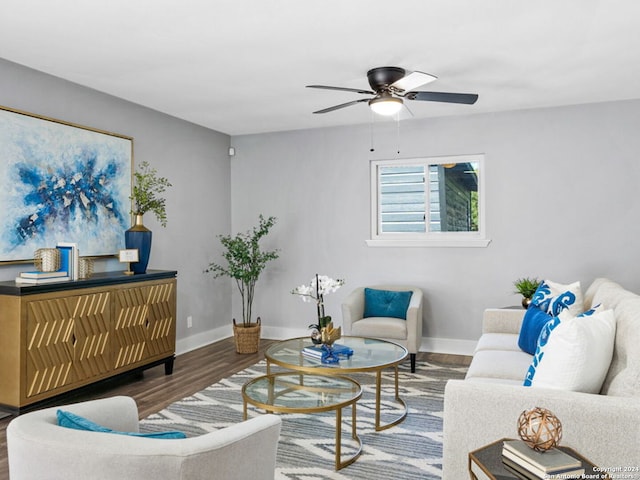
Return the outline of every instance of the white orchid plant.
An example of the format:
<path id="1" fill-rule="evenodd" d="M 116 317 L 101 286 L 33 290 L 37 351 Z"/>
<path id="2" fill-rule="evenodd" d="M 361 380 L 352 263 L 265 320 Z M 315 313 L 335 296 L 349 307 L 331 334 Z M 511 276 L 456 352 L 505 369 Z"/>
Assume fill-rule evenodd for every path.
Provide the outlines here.
<path id="1" fill-rule="evenodd" d="M 311 280 L 309 284 L 303 284 L 293 289 L 291 293 L 300 297 L 305 302 L 311 302 L 315 300 L 317 307 L 318 324 L 309 325 L 309 328 L 314 328 L 320 330 L 331 322 L 331 316 L 325 315 L 324 304 L 324 295 L 337 291 L 344 283 L 344 279 L 333 279 L 327 276 L 317 274 Z"/>

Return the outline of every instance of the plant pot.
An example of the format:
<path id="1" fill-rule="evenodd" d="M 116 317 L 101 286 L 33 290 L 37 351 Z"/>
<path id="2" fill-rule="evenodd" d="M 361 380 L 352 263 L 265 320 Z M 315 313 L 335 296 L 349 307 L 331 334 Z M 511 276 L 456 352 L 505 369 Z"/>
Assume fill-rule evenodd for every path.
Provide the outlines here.
<path id="1" fill-rule="evenodd" d="M 258 317 L 256 323 L 251 323 L 246 327 L 242 324 L 237 325 L 235 319 L 233 319 L 233 329 L 236 347 L 236 353 L 245 354 L 257 353 L 259 349 L 261 322 L 260 317 Z"/>
<path id="2" fill-rule="evenodd" d="M 127 249 L 137 249 L 139 261 L 130 264 L 131 270 L 136 274 L 141 274 L 145 273 L 148 265 L 150 255 L 152 238 L 152 232 L 143 225 L 143 215 L 135 215 L 135 224 L 129 229 L 125 231 L 125 244 Z"/>
<path id="3" fill-rule="evenodd" d="M 526 309 L 528 309 L 529 306 L 531 302 L 531 298 L 525 297 L 523 297 L 522 300 L 522 307 Z"/>

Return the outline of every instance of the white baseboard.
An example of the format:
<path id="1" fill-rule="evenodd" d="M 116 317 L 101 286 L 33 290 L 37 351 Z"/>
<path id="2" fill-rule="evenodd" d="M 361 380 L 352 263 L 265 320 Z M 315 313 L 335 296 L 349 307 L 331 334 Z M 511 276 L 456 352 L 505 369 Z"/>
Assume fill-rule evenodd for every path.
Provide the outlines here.
<path id="1" fill-rule="evenodd" d="M 428 352 L 461 355 L 472 355 L 476 346 L 477 341 L 455 339 L 423 337 L 420 349 L 421 352 Z M 221 327 L 197 334 L 177 341 L 176 344 L 176 354 L 179 355 L 205 346 L 229 337 L 233 335 L 232 327 L 230 326 Z M 272 327 L 263 326 L 261 333 L 262 338 L 282 340 L 288 338 L 301 337 L 309 335 L 308 329 L 303 329 Z"/>
<path id="2" fill-rule="evenodd" d="M 231 325 L 227 326 L 221 327 L 196 334 L 176 341 L 176 355 L 180 355 L 189 352 L 227 338 L 233 335 L 233 330 Z"/>

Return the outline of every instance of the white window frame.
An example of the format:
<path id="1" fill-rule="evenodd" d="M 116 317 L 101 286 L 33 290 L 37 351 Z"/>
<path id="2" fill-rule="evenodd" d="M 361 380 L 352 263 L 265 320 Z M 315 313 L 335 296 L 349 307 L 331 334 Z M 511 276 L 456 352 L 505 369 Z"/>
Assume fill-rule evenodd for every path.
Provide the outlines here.
<path id="1" fill-rule="evenodd" d="M 366 241 L 367 245 L 373 247 L 485 247 L 492 241 L 486 237 L 485 178 L 486 176 L 484 154 L 463 155 L 384 160 L 374 160 L 370 161 L 371 195 L 371 238 Z M 381 228 L 379 176 L 380 167 L 396 166 L 395 167 L 424 165 L 427 176 L 429 165 L 436 165 L 473 162 L 478 163 L 478 231 L 470 232 L 429 232 L 429 190 L 425 194 L 426 210 L 426 232 L 415 233 L 417 232 L 382 233 Z"/>

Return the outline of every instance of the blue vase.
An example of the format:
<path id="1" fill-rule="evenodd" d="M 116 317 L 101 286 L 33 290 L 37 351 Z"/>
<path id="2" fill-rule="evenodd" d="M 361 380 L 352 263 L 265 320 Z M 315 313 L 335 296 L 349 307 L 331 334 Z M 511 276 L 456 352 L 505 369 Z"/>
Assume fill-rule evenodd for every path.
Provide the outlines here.
<path id="1" fill-rule="evenodd" d="M 147 266 L 149 261 L 152 239 L 152 232 L 143 225 L 143 215 L 135 215 L 135 224 L 129 229 L 125 231 L 125 244 L 127 249 L 137 249 L 139 261 L 130 264 L 131 270 L 135 274 L 141 274 L 146 273 Z"/>

